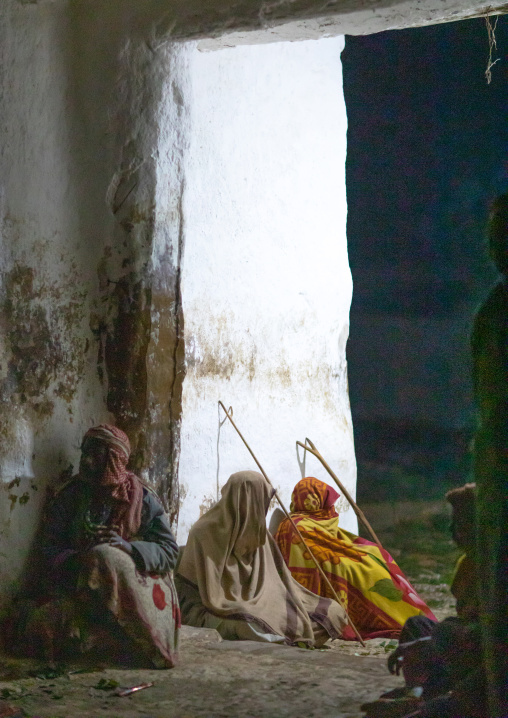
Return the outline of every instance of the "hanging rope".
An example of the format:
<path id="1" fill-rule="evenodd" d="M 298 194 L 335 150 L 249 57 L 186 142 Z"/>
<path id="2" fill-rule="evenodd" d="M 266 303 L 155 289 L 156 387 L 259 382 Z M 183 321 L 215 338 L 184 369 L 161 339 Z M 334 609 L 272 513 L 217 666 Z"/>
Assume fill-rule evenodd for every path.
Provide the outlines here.
<path id="1" fill-rule="evenodd" d="M 491 23 L 490 15 L 488 14 L 491 8 L 488 8 L 485 17 L 489 46 L 489 55 L 485 74 L 488 84 L 491 84 L 492 76 L 491 69 L 501 58 L 497 58 L 493 61 L 493 55 L 495 49 L 497 52 L 497 44 L 495 34 L 496 29 L 499 18 L 497 15 L 494 24 Z"/>

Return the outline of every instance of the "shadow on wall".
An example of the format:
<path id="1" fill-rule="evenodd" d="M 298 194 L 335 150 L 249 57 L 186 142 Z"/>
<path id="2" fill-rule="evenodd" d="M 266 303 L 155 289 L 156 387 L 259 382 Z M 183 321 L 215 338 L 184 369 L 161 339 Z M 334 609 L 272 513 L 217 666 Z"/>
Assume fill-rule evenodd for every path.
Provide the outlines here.
<path id="1" fill-rule="evenodd" d="M 20 591 L 24 591 L 29 585 L 36 585 L 39 562 L 35 558 L 35 548 L 37 544 L 37 537 L 42 525 L 44 507 L 57 488 L 69 480 L 75 472 L 73 464 L 69 463 L 68 448 L 61 443 L 58 436 L 54 436 L 54 441 L 48 440 L 46 436 L 43 443 L 36 438 L 28 473 L 17 475 L 9 481 L 5 481 L 6 473 L 2 471 L 4 482 L 0 484 L 0 539 L 3 549 L 0 553 L 0 583 L 1 587 L 0 606 Z M 0 464 L 0 469 L 8 468 Z"/>

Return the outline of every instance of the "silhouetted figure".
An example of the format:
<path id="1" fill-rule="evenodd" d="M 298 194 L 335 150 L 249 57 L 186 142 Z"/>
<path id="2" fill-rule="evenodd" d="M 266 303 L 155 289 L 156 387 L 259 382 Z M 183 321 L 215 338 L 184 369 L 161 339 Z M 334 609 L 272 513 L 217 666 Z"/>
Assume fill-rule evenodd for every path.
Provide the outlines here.
<path id="1" fill-rule="evenodd" d="M 362 706 L 369 718 L 407 718 L 486 718 L 486 701 L 485 676 L 482 663 L 479 659 L 480 629 L 478 618 L 479 597 L 476 589 L 477 575 L 482 573 L 482 564 L 478 565 L 475 543 L 475 484 L 471 483 L 447 492 L 446 498 L 452 507 L 452 533 L 454 541 L 463 552 L 457 563 L 451 591 L 456 599 L 456 615 L 436 624 L 424 616 L 413 616 L 407 620 L 400 635 L 399 646 L 388 658 L 388 667 L 391 673 L 403 673 L 406 685 L 405 689 L 396 689 L 384 695 L 377 701 Z"/>
<path id="2" fill-rule="evenodd" d="M 490 256 L 502 276 L 476 315 L 472 336 L 473 375 L 475 397 L 479 411 L 479 424 L 475 439 L 475 477 L 478 489 L 478 555 L 482 557 L 480 605 L 483 644 L 488 680 L 490 718 L 505 718 L 508 714 L 508 702 L 506 697 L 507 653 L 506 607 L 507 603 L 507 572 L 506 561 L 507 551 L 506 528 L 508 524 L 507 499 L 508 475 L 508 194 L 503 194 L 492 203 L 488 228 Z"/>

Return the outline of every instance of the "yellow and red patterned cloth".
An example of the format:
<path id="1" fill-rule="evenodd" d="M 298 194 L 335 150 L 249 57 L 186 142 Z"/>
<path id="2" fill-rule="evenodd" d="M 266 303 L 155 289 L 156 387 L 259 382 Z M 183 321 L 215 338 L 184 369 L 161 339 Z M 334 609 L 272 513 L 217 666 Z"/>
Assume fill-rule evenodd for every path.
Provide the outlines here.
<path id="1" fill-rule="evenodd" d="M 325 483 L 313 477 L 307 477 L 298 482 L 293 492 L 290 510 L 293 520 L 339 596 L 363 639 L 382 637 L 397 638 L 405 622 L 410 616 L 423 615 L 433 620 L 438 620 L 418 595 L 389 553 L 375 544 L 339 528 L 337 515 L 334 505 L 340 495 Z M 279 527 L 275 539 L 294 578 L 307 589 L 319 595 L 331 598 L 330 591 L 288 519 L 284 519 Z M 353 630 L 348 626 L 344 631 L 342 638 L 355 641 Z"/>

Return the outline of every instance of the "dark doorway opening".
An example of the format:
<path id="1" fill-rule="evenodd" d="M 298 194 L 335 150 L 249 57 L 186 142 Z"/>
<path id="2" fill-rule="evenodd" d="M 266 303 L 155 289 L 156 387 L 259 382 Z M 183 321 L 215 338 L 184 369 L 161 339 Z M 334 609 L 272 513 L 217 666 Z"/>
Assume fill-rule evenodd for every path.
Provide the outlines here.
<path id="1" fill-rule="evenodd" d="M 508 45 L 508 19 L 500 16 L 496 34 L 501 62 L 494 66 L 490 86 L 484 77 L 489 52 L 485 20 L 479 19 L 360 37 L 347 37 L 343 54 L 344 88 L 349 121 L 347 166 L 348 246 L 354 285 L 348 349 L 349 382 L 358 466 L 358 499 L 363 502 L 442 498 L 445 489 L 471 479 L 470 445 L 476 422 L 471 383 L 469 337 L 473 314 L 497 277 L 486 253 L 485 230 L 489 202 L 499 193 L 508 191 L 508 73 L 503 51 Z"/>

